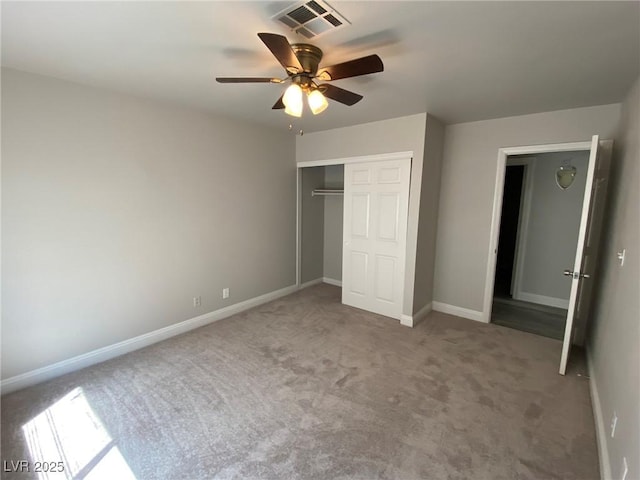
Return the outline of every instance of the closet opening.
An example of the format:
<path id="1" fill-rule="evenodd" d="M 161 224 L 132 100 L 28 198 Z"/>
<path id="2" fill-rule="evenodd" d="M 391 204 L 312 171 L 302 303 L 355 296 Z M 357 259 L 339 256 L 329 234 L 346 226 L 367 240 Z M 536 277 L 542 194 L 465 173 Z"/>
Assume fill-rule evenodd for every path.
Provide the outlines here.
<path id="1" fill-rule="evenodd" d="M 299 221 L 300 229 L 299 256 L 300 260 L 299 273 L 301 287 L 322 282 L 338 286 L 342 286 L 343 225 L 344 193 L 344 164 L 299 168 Z"/>
<path id="2" fill-rule="evenodd" d="M 407 234 L 412 151 L 326 160 L 298 162 L 297 203 L 297 288 L 304 288 L 321 282 L 341 287 L 341 302 L 346 305 L 399 320 L 410 327 L 414 318 L 403 311 L 407 273 Z M 409 262 L 415 262 L 415 255 Z"/>

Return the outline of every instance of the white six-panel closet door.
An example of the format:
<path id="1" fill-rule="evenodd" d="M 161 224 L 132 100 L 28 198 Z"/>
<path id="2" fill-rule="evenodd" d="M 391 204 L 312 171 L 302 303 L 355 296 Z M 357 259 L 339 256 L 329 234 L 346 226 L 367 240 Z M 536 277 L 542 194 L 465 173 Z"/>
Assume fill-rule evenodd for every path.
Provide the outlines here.
<path id="1" fill-rule="evenodd" d="M 352 306 L 399 319 L 402 312 L 406 248 L 408 206 L 411 162 L 409 158 L 404 160 L 378 161 L 345 165 L 343 244 L 343 274 L 342 303 Z"/>

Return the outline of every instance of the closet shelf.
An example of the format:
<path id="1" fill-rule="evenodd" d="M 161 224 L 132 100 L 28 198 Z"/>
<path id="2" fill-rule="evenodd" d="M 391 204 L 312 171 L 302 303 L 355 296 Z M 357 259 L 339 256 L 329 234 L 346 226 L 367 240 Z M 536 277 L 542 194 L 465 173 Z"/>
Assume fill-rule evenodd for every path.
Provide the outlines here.
<path id="1" fill-rule="evenodd" d="M 341 196 L 345 193 L 343 189 L 314 189 L 311 193 L 312 196 Z"/>

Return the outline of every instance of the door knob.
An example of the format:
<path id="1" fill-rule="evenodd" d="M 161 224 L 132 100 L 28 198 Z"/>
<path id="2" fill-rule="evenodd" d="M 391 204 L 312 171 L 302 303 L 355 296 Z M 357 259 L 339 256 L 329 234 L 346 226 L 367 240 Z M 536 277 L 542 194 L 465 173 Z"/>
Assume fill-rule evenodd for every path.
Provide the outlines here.
<path id="1" fill-rule="evenodd" d="M 576 272 L 574 272 L 568 269 L 567 269 L 563 271 L 563 275 L 568 276 L 575 278 L 590 278 L 590 275 L 588 274 L 583 274 Z"/>

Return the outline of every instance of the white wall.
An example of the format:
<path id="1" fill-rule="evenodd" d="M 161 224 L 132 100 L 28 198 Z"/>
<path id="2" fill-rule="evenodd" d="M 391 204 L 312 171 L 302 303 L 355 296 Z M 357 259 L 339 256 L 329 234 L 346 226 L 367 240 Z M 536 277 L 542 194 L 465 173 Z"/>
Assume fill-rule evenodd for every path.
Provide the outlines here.
<path id="1" fill-rule="evenodd" d="M 406 151 L 414 151 L 411 179 L 407 239 L 407 262 L 405 270 L 405 290 L 402 314 L 413 315 L 413 304 L 418 224 L 425 135 L 426 113 L 353 126 L 306 134 L 296 138 L 296 162 L 345 158 L 349 157 Z"/>
<path id="2" fill-rule="evenodd" d="M 324 260 L 323 276 L 331 280 L 342 281 L 342 263 L 343 241 L 343 211 L 344 207 L 343 196 L 325 196 L 324 201 Z M 344 188 L 344 165 L 331 165 L 325 167 L 325 186 L 328 188 Z"/>
<path id="3" fill-rule="evenodd" d="M 295 186 L 294 137 L 289 133 L 226 120 L 194 111 L 36 75 L 2 69 L 2 379 L 7 378 L 167 326 L 295 283 Z M 231 298 L 222 301 L 221 288 L 230 287 Z M 193 308 L 192 297 L 202 296 L 202 308 Z"/>
<path id="4" fill-rule="evenodd" d="M 499 148 L 513 146 L 581 141 L 588 141 L 593 134 L 599 134 L 604 139 L 613 138 L 620 114 L 620 104 L 582 108 L 452 125 L 446 127 L 440 202 L 439 207 L 434 288 L 434 300 L 446 304 L 476 312 L 482 311 L 487 270 L 493 199 L 496 183 L 497 158 Z"/>
<path id="5" fill-rule="evenodd" d="M 527 174 L 532 173 L 531 186 L 531 199 L 527 225 L 522 226 L 527 235 L 520 237 L 520 245 L 525 247 L 519 290 L 513 294 L 519 299 L 568 309 L 571 279 L 562 274 L 565 269 L 573 269 L 584 193 L 589 155 L 589 151 L 569 152 L 540 154 L 530 159 L 532 167 L 528 167 Z M 566 190 L 559 189 L 556 182 L 556 170 L 566 162 L 576 167 L 577 171 L 573 184 Z"/>
<path id="6" fill-rule="evenodd" d="M 623 103 L 620 135 L 616 138 L 609 184 L 609 197 L 606 211 L 599 270 L 596 275 L 599 282 L 594 290 L 596 294 L 591 322 L 593 327 L 588 342 L 588 352 L 590 359 L 592 390 L 594 394 L 594 408 L 599 415 L 600 438 L 603 443 L 605 458 L 610 461 L 604 463 L 606 478 L 621 478 L 622 458 L 626 457 L 629 469 L 627 480 L 640 478 L 640 287 L 640 187 L 640 77 Z M 609 427 L 614 410 L 618 417 L 615 438 L 611 438 Z M 620 266 L 615 253 L 626 248 L 625 266 Z"/>

